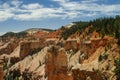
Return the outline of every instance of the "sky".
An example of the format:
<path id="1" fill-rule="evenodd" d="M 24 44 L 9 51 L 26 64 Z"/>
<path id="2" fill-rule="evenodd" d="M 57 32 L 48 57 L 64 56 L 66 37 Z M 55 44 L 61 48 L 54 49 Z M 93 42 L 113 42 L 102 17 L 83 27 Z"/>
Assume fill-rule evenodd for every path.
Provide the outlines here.
<path id="1" fill-rule="evenodd" d="M 44 28 L 55 29 L 59 28 L 64 25 L 66 25 L 72 22 L 79 21 L 87 21 L 92 20 L 96 18 L 103 17 L 107 17 L 111 16 L 120 15 L 120 0 L 0 0 L 0 35 L 10 31 L 17 32 L 22 31 L 26 29 L 33 28 Z"/>

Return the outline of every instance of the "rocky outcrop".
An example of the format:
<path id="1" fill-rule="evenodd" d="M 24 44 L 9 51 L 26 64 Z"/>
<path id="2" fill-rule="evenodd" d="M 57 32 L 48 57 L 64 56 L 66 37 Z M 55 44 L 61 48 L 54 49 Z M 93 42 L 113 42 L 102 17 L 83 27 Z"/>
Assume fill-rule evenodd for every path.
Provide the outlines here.
<path id="1" fill-rule="evenodd" d="M 20 59 L 22 59 L 28 55 L 31 55 L 41 50 L 45 45 L 44 46 L 44 41 L 42 42 L 43 41 L 39 42 L 23 42 L 19 45 L 21 46 L 20 49 Z"/>
<path id="2" fill-rule="evenodd" d="M 4 73 L 3 70 L 3 59 L 0 58 L 0 80 L 3 80 Z"/>
<path id="3" fill-rule="evenodd" d="M 38 38 L 42 38 L 46 36 L 49 32 L 45 31 L 38 31 L 32 35 L 34 36 L 32 37 Z"/>
<path id="4" fill-rule="evenodd" d="M 12 53 L 17 46 L 18 46 L 19 42 L 20 41 L 11 41 L 1 47 L 0 50 L 0 55 L 4 54 L 8 54 Z"/>
<path id="5" fill-rule="evenodd" d="M 21 80 L 37 80 L 42 79 L 40 80 L 45 80 L 44 76 L 45 74 L 45 58 L 48 48 L 49 47 L 46 47 L 37 53 L 30 56 L 31 55 L 29 55 L 23 59 L 16 63 L 10 67 L 8 72 L 6 72 L 6 77 L 12 74 L 16 77 L 20 78 L 18 79 Z M 17 72 L 19 75 L 16 75 Z"/>
<path id="6" fill-rule="evenodd" d="M 59 30 L 56 30 L 52 32 L 51 32 L 47 35 L 45 36 L 47 40 L 48 39 L 52 38 L 56 39 L 60 39 L 61 37 L 62 30 L 61 29 L 57 29 Z"/>
<path id="7" fill-rule="evenodd" d="M 3 70 L 0 66 L 0 80 L 3 80 Z"/>
<path id="8" fill-rule="evenodd" d="M 67 56 L 65 50 L 65 49 L 57 47 L 52 46 L 48 51 L 46 58 L 46 66 L 45 71 L 47 72 L 45 72 L 48 77 L 48 80 L 72 80 L 72 77 L 71 77 L 67 75 L 67 72 L 68 68 L 67 70 L 68 65 L 66 64 L 68 64 L 67 60 Z"/>
<path id="9" fill-rule="evenodd" d="M 67 50 L 71 50 L 69 49 L 78 50 L 80 48 L 79 45 L 80 47 L 79 42 L 78 44 L 76 39 L 70 39 L 72 40 L 68 40 L 64 42 L 63 41 L 63 45 L 66 51 Z"/>
<path id="10" fill-rule="evenodd" d="M 81 70 L 81 71 L 78 69 L 74 69 L 73 71 L 72 69 L 74 80 L 103 80 L 102 75 L 103 74 L 101 74 L 97 71 L 89 71 Z"/>

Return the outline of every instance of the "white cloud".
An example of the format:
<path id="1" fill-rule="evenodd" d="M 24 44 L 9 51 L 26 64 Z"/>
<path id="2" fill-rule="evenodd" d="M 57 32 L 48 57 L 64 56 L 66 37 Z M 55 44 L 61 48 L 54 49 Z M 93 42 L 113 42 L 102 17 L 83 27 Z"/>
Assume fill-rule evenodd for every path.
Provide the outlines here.
<path id="1" fill-rule="evenodd" d="M 54 1 L 58 1 L 58 2 L 61 7 L 69 12 L 73 12 L 74 10 L 74 15 L 77 15 L 81 13 L 82 12 L 84 12 L 84 14 L 80 16 L 85 16 L 85 17 L 89 16 L 104 15 L 111 15 L 111 12 L 113 14 L 114 12 L 114 15 L 119 14 L 120 14 L 120 9 L 117 7 L 120 7 L 120 4 L 106 5 L 108 4 L 100 4 L 96 3 L 99 1 L 97 0 L 84 0 L 77 2 L 73 1 L 69 1 L 63 0 L 64 1 L 56 0 L 52 0 Z"/>
<path id="2" fill-rule="evenodd" d="M 29 10 L 30 9 L 38 9 L 43 7 L 44 6 L 37 3 L 35 3 L 33 4 L 23 5 L 22 7 Z"/>
<path id="3" fill-rule="evenodd" d="M 53 1 L 64 3 L 70 1 L 68 0 L 50 0 Z"/>
<path id="4" fill-rule="evenodd" d="M 6 9 L 10 7 L 8 3 L 3 3 L 5 4 L 0 5 L 1 10 L 2 9 Z"/>
<path id="5" fill-rule="evenodd" d="M 16 7 L 19 7 L 23 2 L 19 0 L 20 1 L 16 0 L 14 0 L 10 2 L 10 4 Z"/>
<path id="6" fill-rule="evenodd" d="M 0 21 L 4 21 L 8 19 L 13 17 L 14 14 L 11 13 L 7 11 L 0 11 Z"/>
<path id="7" fill-rule="evenodd" d="M 91 3 L 99 1 L 97 0 L 83 0 L 80 2 L 85 3 Z"/>
<path id="8" fill-rule="evenodd" d="M 12 0 L 11 2 L 7 2 L 1 5 L 0 6 L 0 21 L 4 21 L 9 19 L 20 20 L 24 21 L 27 20 L 27 21 L 34 20 L 41 20 L 51 18 L 56 18 L 67 19 L 65 18 L 71 19 L 85 17 L 92 17 L 102 15 L 116 15 L 120 14 L 120 4 L 107 5 L 105 4 L 97 4 L 97 1 L 99 0 L 85 0 L 74 2 L 76 1 L 64 0 L 51 0 L 58 3 L 60 7 L 47 7 L 41 4 L 37 3 L 27 4 L 23 4 L 23 2 L 19 0 Z"/>
<path id="9" fill-rule="evenodd" d="M 21 20 L 37 20 L 41 19 L 50 18 L 62 17 L 62 15 L 58 14 L 63 12 L 64 11 L 60 8 L 38 8 L 37 10 L 37 7 L 34 11 L 34 9 L 30 10 L 26 10 L 22 11 L 24 13 L 22 14 L 15 15 L 14 19 Z"/>

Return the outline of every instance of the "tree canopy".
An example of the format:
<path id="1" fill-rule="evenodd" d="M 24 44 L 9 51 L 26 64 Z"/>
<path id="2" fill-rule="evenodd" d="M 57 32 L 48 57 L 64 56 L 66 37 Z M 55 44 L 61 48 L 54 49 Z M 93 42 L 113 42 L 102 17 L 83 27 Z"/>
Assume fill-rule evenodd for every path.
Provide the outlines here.
<path id="1" fill-rule="evenodd" d="M 95 30 L 101 34 L 102 36 L 107 35 L 112 36 L 118 39 L 119 41 L 120 39 L 120 16 L 115 16 L 117 17 L 107 17 L 95 19 L 91 21 L 87 22 L 81 22 L 83 21 L 78 22 L 74 22 L 73 21 L 74 25 L 68 29 L 64 30 L 62 34 L 62 36 L 65 40 L 66 39 L 71 35 L 75 33 L 77 31 L 81 33 L 82 32 L 83 32 L 86 27 L 91 26 L 92 26 L 89 31 L 89 33 L 93 32 Z"/>

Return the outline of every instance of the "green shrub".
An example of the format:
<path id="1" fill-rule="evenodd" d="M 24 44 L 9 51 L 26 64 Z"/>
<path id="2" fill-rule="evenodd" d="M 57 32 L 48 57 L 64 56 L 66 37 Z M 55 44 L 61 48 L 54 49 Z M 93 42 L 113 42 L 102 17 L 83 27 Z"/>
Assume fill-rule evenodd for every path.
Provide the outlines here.
<path id="1" fill-rule="evenodd" d="M 114 60 L 115 65 L 114 63 L 115 67 L 114 72 L 116 76 L 117 79 L 115 80 L 120 80 L 120 58 L 118 58 Z"/>
<path id="2" fill-rule="evenodd" d="M 102 54 L 101 56 L 101 53 L 98 59 L 99 62 L 102 62 L 100 61 L 108 59 L 108 54 L 104 54 L 106 53 Z"/>

